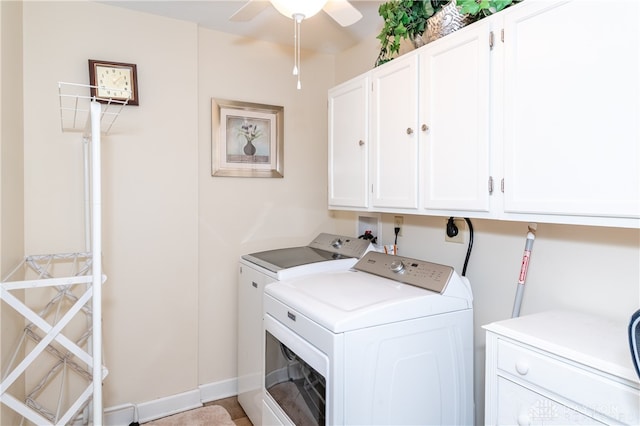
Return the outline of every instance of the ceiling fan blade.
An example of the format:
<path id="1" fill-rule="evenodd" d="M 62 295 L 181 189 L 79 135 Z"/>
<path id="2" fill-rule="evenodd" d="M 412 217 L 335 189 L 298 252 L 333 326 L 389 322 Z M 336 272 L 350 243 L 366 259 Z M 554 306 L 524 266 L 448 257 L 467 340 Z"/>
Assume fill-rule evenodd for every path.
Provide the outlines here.
<path id="1" fill-rule="evenodd" d="M 245 4 L 232 15 L 229 19 L 230 21 L 239 22 L 246 22 L 251 20 L 255 17 L 266 8 L 271 4 L 268 1 L 248 0 Z"/>
<path id="2" fill-rule="evenodd" d="M 328 0 L 326 4 L 323 8 L 323 10 L 342 26 L 346 27 L 353 24 L 361 19 L 362 15 L 358 9 L 357 9 L 346 0 Z"/>

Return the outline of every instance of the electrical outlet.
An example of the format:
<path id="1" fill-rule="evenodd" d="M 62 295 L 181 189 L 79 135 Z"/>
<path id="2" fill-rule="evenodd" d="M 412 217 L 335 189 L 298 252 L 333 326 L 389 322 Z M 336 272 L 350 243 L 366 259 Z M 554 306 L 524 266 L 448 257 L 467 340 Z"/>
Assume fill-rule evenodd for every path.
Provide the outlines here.
<path id="1" fill-rule="evenodd" d="M 457 235 L 453 237 L 449 237 L 446 232 L 446 221 L 445 224 L 445 241 L 447 242 L 460 243 L 460 244 L 464 243 L 464 236 L 465 226 L 466 222 L 462 219 L 455 218 L 454 223 L 458 229 L 458 233 Z"/>
<path id="2" fill-rule="evenodd" d="M 394 216 L 394 228 L 398 228 L 400 229 L 400 233 L 399 231 L 398 236 L 402 236 L 402 230 L 403 220 L 403 216 Z"/>

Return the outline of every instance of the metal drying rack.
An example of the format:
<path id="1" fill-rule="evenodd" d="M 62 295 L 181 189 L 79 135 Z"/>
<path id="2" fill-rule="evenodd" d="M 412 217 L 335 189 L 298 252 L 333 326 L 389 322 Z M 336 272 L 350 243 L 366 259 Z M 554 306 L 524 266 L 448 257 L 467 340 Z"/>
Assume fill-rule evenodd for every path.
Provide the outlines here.
<path id="1" fill-rule="evenodd" d="M 84 171 L 84 202 L 85 252 L 27 256 L 0 283 L 0 298 L 25 318 L 27 324 L 8 364 L 2 373 L 0 401 L 28 420 L 39 425 L 68 424 L 79 420 L 96 425 L 103 424 L 102 383 L 108 372 L 102 361 L 102 285 L 106 279 L 102 271 L 101 252 L 101 136 L 109 133 L 128 100 L 107 99 L 89 95 L 96 86 L 59 82 L 58 88 L 61 128 L 63 132 L 82 132 Z M 53 290 L 54 295 L 37 313 L 28 305 L 27 296 L 17 296 L 12 292 L 43 291 L 49 294 Z M 17 393 L 15 383 L 29 369 L 35 377 L 42 377 L 35 386 L 19 397 L 12 394 Z M 52 398 L 46 392 L 55 381 L 60 382 L 55 409 L 44 405 Z M 75 373 L 74 379 L 69 380 L 69 373 Z M 85 330 L 77 331 L 78 325 Z M 45 396 L 46 402 L 38 401 Z"/>

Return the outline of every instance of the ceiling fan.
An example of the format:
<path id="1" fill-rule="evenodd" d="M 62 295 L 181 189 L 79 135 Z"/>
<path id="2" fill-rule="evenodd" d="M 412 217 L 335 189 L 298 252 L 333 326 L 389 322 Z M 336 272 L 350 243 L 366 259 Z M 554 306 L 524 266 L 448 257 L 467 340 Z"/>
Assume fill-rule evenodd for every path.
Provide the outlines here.
<path id="1" fill-rule="evenodd" d="M 362 18 L 361 12 L 357 9 L 346 0 L 273 0 L 269 1 L 261 0 L 248 0 L 245 4 L 238 9 L 230 18 L 231 21 L 242 22 L 250 21 L 261 12 L 271 5 L 288 18 L 293 18 L 297 14 L 302 14 L 304 18 L 309 18 L 322 10 L 330 16 L 343 27 L 349 26 L 355 23 Z"/>
<path id="2" fill-rule="evenodd" d="M 249 0 L 229 18 L 231 21 L 240 22 L 245 22 L 251 20 L 271 4 L 278 12 L 294 21 L 294 62 L 293 73 L 297 78 L 297 89 L 301 89 L 300 74 L 300 25 L 303 20 L 312 16 L 323 10 L 337 22 L 342 26 L 345 27 L 353 24 L 362 18 L 360 11 L 350 4 L 348 0 L 272 0 L 268 1 L 262 0 Z"/>

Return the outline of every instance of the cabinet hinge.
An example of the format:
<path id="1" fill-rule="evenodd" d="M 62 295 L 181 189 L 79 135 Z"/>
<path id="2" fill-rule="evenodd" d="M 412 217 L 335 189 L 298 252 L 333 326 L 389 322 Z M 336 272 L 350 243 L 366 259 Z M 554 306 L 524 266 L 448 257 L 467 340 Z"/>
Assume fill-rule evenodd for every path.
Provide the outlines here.
<path id="1" fill-rule="evenodd" d="M 505 28 L 501 29 L 501 42 L 504 43 L 504 29 Z"/>
<path id="2" fill-rule="evenodd" d="M 489 34 L 489 44 L 490 50 L 492 50 L 494 45 L 494 34 L 492 30 Z"/>
<path id="3" fill-rule="evenodd" d="M 488 180 L 488 190 L 490 196 L 493 192 L 493 178 L 490 176 Z"/>
<path id="4" fill-rule="evenodd" d="M 501 192 L 504 193 L 504 178 L 502 178 L 501 181 Z"/>

